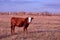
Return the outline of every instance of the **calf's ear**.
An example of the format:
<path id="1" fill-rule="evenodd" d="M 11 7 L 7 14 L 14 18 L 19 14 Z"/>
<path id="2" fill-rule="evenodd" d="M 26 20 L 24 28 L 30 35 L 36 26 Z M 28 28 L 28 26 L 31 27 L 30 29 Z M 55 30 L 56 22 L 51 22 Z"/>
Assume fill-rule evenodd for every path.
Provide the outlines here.
<path id="1" fill-rule="evenodd" d="M 33 16 L 32 19 L 34 19 Z"/>
<path id="2" fill-rule="evenodd" d="M 27 16 L 25 20 L 28 20 L 28 18 Z"/>

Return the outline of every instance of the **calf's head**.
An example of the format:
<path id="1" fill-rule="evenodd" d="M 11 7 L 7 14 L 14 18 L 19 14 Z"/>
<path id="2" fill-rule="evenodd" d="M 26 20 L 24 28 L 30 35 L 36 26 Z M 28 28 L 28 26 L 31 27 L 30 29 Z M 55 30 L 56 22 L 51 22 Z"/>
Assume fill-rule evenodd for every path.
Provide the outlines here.
<path id="1" fill-rule="evenodd" d="M 33 17 L 28 17 L 25 19 L 29 22 L 27 23 L 31 23 L 33 19 Z"/>

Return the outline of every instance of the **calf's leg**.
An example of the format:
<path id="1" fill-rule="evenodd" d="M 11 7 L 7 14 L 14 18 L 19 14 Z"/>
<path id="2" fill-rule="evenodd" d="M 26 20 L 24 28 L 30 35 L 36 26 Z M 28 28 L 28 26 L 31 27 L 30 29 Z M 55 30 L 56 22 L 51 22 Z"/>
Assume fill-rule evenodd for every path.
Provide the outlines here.
<path id="1" fill-rule="evenodd" d="M 27 32 L 28 32 L 27 29 L 29 25 L 30 24 L 25 24 L 24 29 L 23 30 Z"/>
<path id="2" fill-rule="evenodd" d="M 15 26 L 11 26 L 11 34 L 14 34 L 15 32 Z"/>

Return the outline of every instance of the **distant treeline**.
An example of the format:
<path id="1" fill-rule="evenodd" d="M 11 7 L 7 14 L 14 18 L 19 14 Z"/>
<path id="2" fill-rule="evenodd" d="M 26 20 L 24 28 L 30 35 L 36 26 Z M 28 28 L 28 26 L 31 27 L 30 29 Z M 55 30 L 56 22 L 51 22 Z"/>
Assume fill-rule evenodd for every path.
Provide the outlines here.
<path id="1" fill-rule="evenodd" d="M 0 15 L 36 15 L 34 16 L 38 15 L 49 16 L 60 16 L 60 14 L 55 13 L 43 12 L 0 12 Z"/>

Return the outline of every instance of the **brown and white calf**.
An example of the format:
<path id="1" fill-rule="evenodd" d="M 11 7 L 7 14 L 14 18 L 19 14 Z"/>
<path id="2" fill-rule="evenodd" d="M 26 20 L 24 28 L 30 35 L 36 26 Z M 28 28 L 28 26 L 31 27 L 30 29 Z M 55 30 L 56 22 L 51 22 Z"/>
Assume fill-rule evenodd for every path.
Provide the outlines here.
<path id="1" fill-rule="evenodd" d="M 33 18 L 34 17 L 28 17 L 24 18 L 12 17 L 11 20 L 11 33 L 12 35 L 15 31 L 15 27 L 23 27 L 23 30 L 26 31 L 27 31 L 27 28 L 31 22 Z"/>

